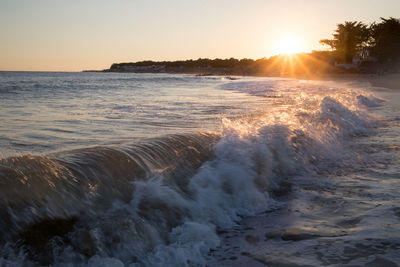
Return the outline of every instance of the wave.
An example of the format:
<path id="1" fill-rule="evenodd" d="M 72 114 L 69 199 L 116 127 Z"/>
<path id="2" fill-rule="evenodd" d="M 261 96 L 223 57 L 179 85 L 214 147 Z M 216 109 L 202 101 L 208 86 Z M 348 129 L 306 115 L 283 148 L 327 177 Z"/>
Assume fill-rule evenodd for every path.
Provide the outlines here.
<path id="1" fill-rule="evenodd" d="M 289 192 L 291 176 L 315 176 L 343 172 L 347 169 L 362 168 L 365 162 L 361 151 L 352 149 L 349 145 L 353 138 L 370 134 L 377 125 L 378 119 L 369 114 L 365 106 L 375 102 L 373 96 L 354 90 L 327 89 L 323 92 L 309 85 L 297 84 L 309 88 L 300 94 L 294 94 L 290 86 L 279 92 L 287 103 L 294 103 L 289 110 L 286 106 L 270 107 L 265 112 L 252 117 L 235 120 L 223 119 L 220 134 L 202 133 L 187 135 L 173 135 L 129 145 L 110 146 L 87 148 L 41 156 L 26 155 L 4 159 L 0 163 L 0 185 L 2 213 L 0 224 L 3 243 L 1 264 L 19 264 L 23 265 L 46 264 L 61 265 L 66 264 L 94 266 L 104 264 L 119 266 L 178 266 L 205 265 L 205 253 L 220 244 L 216 230 L 232 227 L 244 217 L 281 206 L 280 198 Z M 242 82 L 239 88 L 246 88 Z"/>
<path id="2" fill-rule="evenodd" d="M 189 135 L 173 135 L 158 139 L 149 140 L 144 143 L 130 145 L 86 148 L 52 154 L 45 156 L 24 155 L 0 160 L 0 190 L 1 196 L 0 203 L 2 207 L 1 233 L 2 237 L 14 234 L 30 224 L 46 218 L 67 218 L 76 216 L 88 209 L 94 210 L 107 209 L 116 199 L 127 202 L 131 199 L 134 188 L 132 181 L 146 180 L 150 175 L 162 175 L 166 183 L 184 191 L 184 177 L 188 176 L 203 162 L 209 158 L 210 148 L 217 139 L 217 135 L 209 133 L 201 133 Z"/>

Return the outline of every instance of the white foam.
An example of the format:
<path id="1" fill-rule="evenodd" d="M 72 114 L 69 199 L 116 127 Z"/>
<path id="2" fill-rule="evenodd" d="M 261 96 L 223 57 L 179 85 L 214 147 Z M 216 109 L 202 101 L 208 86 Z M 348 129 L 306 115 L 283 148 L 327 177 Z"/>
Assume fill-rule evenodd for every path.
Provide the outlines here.
<path id="1" fill-rule="evenodd" d="M 92 246 L 95 253 L 87 262 L 81 258 L 81 252 L 71 250 L 71 246 L 63 247 L 59 257 L 70 257 L 71 262 L 93 266 L 120 266 L 124 265 L 139 266 L 182 266 L 205 265 L 204 255 L 212 248 L 216 248 L 220 242 L 215 229 L 232 227 L 244 216 L 250 216 L 281 205 L 270 197 L 273 190 L 278 188 L 281 181 L 288 180 L 295 175 L 312 175 L 317 172 L 332 171 L 335 165 L 340 165 L 338 161 L 351 158 L 352 152 L 345 149 L 345 143 L 355 136 L 368 134 L 374 122 L 362 105 L 376 101 L 358 90 L 288 80 L 280 81 L 268 81 L 257 82 L 239 82 L 231 83 L 222 89 L 238 90 L 256 95 L 279 94 L 281 98 L 279 104 L 269 106 L 257 118 L 233 120 L 224 119 L 221 124 L 221 140 L 215 145 L 213 158 L 206 162 L 189 181 L 185 191 L 178 190 L 159 175 L 145 181 L 134 182 L 135 188 L 131 203 L 115 202 L 111 209 L 89 216 L 84 227 L 90 228 Z M 74 242 L 78 243 L 78 233 Z"/>

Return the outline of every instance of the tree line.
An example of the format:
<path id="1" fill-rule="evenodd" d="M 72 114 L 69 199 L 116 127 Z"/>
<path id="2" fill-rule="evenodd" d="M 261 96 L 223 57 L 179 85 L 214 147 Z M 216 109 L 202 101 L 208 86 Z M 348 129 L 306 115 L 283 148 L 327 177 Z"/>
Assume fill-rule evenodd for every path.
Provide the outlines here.
<path id="1" fill-rule="evenodd" d="M 310 53 L 300 53 L 290 59 L 290 58 L 280 55 L 255 60 L 246 58 L 242 59 L 228 58 L 230 59 L 217 59 L 200 58 L 196 60 L 160 61 L 144 61 L 124 63 L 114 63 L 108 71 L 117 71 L 115 72 L 138 70 L 144 72 L 166 72 L 241 75 L 301 75 L 349 72 L 366 72 L 371 73 L 383 71 L 400 71 L 400 19 L 389 17 L 391 18 L 381 18 L 379 22 L 375 22 L 369 25 L 359 21 L 349 21 L 339 24 L 333 34 L 332 39 L 323 39 L 319 42 L 330 47 L 330 51 L 314 51 Z M 352 63 L 354 58 L 359 58 L 361 63 L 351 70 L 346 70 L 336 67 L 334 63 Z M 160 66 L 163 68 L 147 69 L 142 67 Z"/>
<path id="2" fill-rule="evenodd" d="M 348 21 L 338 24 L 332 39 L 324 39 L 320 40 L 320 43 L 331 47 L 332 51 L 337 60 L 342 63 L 351 63 L 354 57 L 358 56 L 362 58 L 366 54 L 371 57 L 382 63 L 392 63 L 400 61 L 400 20 L 392 17 L 388 18 L 381 18 L 379 22 L 375 22 L 369 25 L 363 23 L 359 21 Z"/>
<path id="3" fill-rule="evenodd" d="M 215 58 L 217 59 L 200 58 L 196 60 L 191 59 L 189 60 L 167 61 L 144 61 L 125 63 L 117 63 L 112 65 L 111 68 L 115 68 L 119 66 L 151 66 L 149 65 L 172 67 L 188 67 L 186 68 L 197 67 L 204 68 L 208 67 L 215 68 L 231 68 L 242 65 L 247 65 L 255 62 L 257 60 L 250 59 L 244 58 L 246 59 L 234 59 L 236 58 L 223 59 Z"/>

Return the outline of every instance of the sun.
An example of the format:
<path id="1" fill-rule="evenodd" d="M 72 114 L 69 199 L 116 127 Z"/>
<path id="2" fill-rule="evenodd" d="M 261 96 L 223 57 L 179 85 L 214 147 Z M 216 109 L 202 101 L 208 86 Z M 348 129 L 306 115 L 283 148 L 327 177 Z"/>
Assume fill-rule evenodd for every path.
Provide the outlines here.
<path id="1" fill-rule="evenodd" d="M 286 35 L 279 39 L 277 43 L 276 44 L 276 48 L 277 54 L 293 54 L 302 52 L 303 50 L 302 44 L 300 40 L 296 36 L 290 35 Z"/>

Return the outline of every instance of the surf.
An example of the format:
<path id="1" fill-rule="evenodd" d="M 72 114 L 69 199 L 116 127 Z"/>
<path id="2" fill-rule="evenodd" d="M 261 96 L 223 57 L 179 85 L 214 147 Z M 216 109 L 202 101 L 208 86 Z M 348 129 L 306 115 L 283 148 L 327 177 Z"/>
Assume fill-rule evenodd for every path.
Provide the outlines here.
<path id="1" fill-rule="evenodd" d="M 204 264 L 203 253 L 219 244 L 215 230 L 232 227 L 244 216 L 250 216 L 278 205 L 272 196 L 279 190 L 281 183 L 290 181 L 291 176 L 315 172 L 320 173 L 342 167 L 338 159 L 343 160 L 343 147 L 336 149 L 348 138 L 368 132 L 368 121 L 357 112 L 350 110 L 340 102 L 330 97 L 324 97 L 320 102 L 319 109 L 312 113 L 298 115 L 301 127 L 295 129 L 292 125 L 272 124 L 263 117 L 254 122 L 224 120 L 222 135 L 203 133 L 191 135 L 176 135 L 150 140 L 139 144 L 86 148 L 40 156 L 25 155 L 1 160 L 2 224 L 2 240 L 22 242 L 27 260 L 37 260 L 43 264 L 54 264 L 77 255 L 93 261 L 102 257 L 113 258 L 126 263 L 134 259 L 145 265 L 164 265 L 197 263 Z M 49 259 L 48 251 L 38 253 L 38 243 L 47 246 L 61 235 L 67 241 L 61 248 L 73 247 L 69 254 Z M 61 225 L 61 227 L 43 241 L 38 242 L 33 236 L 47 236 L 40 232 Z"/>
<path id="2" fill-rule="evenodd" d="M 25 154 L 0 159 L 0 185 L 2 214 L 0 222 L 2 246 L 0 252 L 2 264 L 41 265 L 97 265 L 105 262 L 110 265 L 157 266 L 186 266 L 206 264 L 206 254 L 220 245 L 219 233 L 236 226 L 244 218 L 277 209 L 284 204 L 282 197 L 290 193 L 292 183 L 300 177 L 318 177 L 343 173 L 347 170 L 362 169 L 369 161 L 362 150 L 351 147 L 352 140 L 373 134 L 376 128 L 381 126 L 383 121 L 368 110 L 380 106 L 384 101 L 362 91 L 330 84 L 318 84 L 288 80 L 268 80 L 255 82 L 237 81 L 223 84 L 219 89 L 234 91 L 269 99 L 263 109 L 238 117 L 222 116 L 218 132 L 202 132 L 190 134 L 175 134 L 133 142 L 121 141 L 114 145 L 95 146 L 38 155 Z"/>

